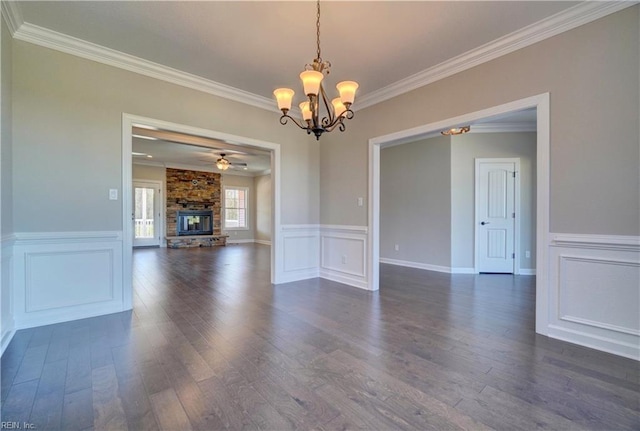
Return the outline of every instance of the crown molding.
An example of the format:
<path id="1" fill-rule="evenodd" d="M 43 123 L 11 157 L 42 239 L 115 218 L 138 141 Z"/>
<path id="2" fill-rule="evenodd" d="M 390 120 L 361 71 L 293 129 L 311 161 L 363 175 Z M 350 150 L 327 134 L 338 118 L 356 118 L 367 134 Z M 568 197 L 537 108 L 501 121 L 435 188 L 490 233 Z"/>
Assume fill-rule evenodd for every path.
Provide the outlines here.
<path id="1" fill-rule="evenodd" d="M 115 67 L 144 75 L 178 85 L 270 111 L 277 111 L 274 100 L 229 86 L 163 65 L 146 60 L 51 30 L 25 22 L 14 32 L 14 38 Z"/>
<path id="2" fill-rule="evenodd" d="M 549 38 L 639 3 L 639 1 L 585 1 L 566 10 L 497 39 L 446 61 L 377 90 L 364 95 L 357 100 L 357 109 L 363 109 L 453 75 Z"/>
<path id="3" fill-rule="evenodd" d="M 638 0 L 630 1 L 585 1 L 575 6 L 432 67 L 358 98 L 357 109 L 363 109 L 466 70 L 608 15 L 638 4 Z M 2 0 L 2 13 L 14 38 L 161 80 L 273 112 L 278 112 L 272 99 L 255 94 L 140 58 L 35 25 L 24 22 L 17 2 Z"/>
<path id="4" fill-rule="evenodd" d="M 15 1 L 1 0 L 1 6 L 2 16 L 4 17 L 11 35 L 14 36 L 16 32 L 23 24 L 23 18 L 19 8 Z"/>
<path id="5" fill-rule="evenodd" d="M 500 123 L 472 124 L 469 133 L 495 133 L 518 132 L 537 132 L 537 126 L 535 122 L 523 122 L 521 123 Z"/>

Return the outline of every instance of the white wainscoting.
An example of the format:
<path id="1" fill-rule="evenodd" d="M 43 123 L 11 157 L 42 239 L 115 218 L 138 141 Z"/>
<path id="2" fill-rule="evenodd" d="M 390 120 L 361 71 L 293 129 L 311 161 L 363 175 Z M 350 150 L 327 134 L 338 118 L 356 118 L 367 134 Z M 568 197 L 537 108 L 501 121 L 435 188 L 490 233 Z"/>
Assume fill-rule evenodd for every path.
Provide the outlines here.
<path id="1" fill-rule="evenodd" d="M 124 310 L 123 291 L 123 249 L 122 232 L 101 232 L 17 233 L 13 253 L 13 290 L 15 327 L 19 329 L 50 324 L 117 312 Z"/>
<path id="2" fill-rule="evenodd" d="M 627 357 L 640 360 L 640 237 L 630 236 L 579 235 L 573 234 L 552 234 L 550 247 L 549 296 L 549 336 Z"/>
<path id="3" fill-rule="evenodd" d="M 282 225 L 283 256 L 279 282 L 288 282 L 319 277 L 368 290 L 366 261 L 367 243 L 367 227 L 361 226 L 329 225 L 319 225 L 310 224 L 306 225 Z"/>
<path id="4" fill-rule="evenodd" d="M 367 249 L 367 226 L 320 225 L 320 277 L 364 289 L 368 289 L 366 261 Z"/>
<path id="5" fill-rule="evenodd" d="M 283 283 L 319 277 L 319 229 L 318 225 L 282 225 L 281 229 L 282 233 L 282 244 L 281 251 L 283 255 L 280 261 L 282 266 L 279 269 L 278 283 Z"/>
<path id="6" fill-rule="evenodd" d="M 15 326 L 13 314 L 13 294 L 12 290 L 13 276 L 13 248 L 15 237 L 13 234 L 0 238 L 1 257 L 0 286 L 0 314 L 1 318 L 0 325 L 0 355 L 3 353 L 13 337 L 15 333 Z"/>

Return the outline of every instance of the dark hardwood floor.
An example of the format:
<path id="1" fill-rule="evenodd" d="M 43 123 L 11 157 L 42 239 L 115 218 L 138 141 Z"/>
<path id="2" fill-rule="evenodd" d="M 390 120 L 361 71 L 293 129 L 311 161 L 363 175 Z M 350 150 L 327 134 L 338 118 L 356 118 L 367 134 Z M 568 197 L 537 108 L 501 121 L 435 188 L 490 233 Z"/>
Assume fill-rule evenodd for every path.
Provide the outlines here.
<path id="1" fill-rule="evenodd" d="M 93 430 L 215 430 L 219 429 L 314 430 L 358 429 L 377 430 L 479 430 L 488 429 L 511 430 L 640 430 L 640 363 L 534 334 L 535 277 L 498 275 L 453 275 L 382 265 L 380 293 L 373 293 L 319 279 L 273 286 L 269 282 L 269 247 L 257 245 L 235 245 L 226 247 L 194 249 L 142 249 L 134 251 L 134 311 L 18 331 L 1 360 L 2 420 L 32 424 L 38 429 Z"/>

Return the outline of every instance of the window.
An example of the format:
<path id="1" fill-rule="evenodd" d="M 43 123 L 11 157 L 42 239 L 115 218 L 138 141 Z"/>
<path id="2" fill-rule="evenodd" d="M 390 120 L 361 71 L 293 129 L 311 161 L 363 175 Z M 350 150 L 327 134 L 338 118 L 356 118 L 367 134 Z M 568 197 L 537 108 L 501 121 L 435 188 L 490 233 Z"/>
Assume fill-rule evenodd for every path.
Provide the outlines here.
<path id="1" fill-rule="evenodd" d="M 241 229 L 248 229 L 247 211 L 248 207 L 248 188 L 244 187 L 224 187 L 224 228 L 228 230 Z"/>

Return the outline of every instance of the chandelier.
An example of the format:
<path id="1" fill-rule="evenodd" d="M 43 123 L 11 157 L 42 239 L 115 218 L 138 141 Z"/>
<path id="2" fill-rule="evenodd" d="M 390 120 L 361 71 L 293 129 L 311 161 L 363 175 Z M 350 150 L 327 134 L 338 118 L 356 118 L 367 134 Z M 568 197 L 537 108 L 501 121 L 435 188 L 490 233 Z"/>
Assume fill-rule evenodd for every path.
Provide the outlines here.
<path id="1" fill-rule="evenodd" d="M 320 4 L 318 0 L 317 5 L 316 35 L 317 41 L 317 55 L 311 64 L 305 65 L 305 69 L 300 75 L 303 84 L 304 92 L 308 100 L 302 102 L 299 106 L 302 113 L 303 122 L 297 120 L 288 114 L 291 108 L 292 100 L 295 92 L 288 88 L 279 88 L 274 91 L 278 106 L 282 113 L 280 123 L 285 126 L 289 119 L 309 134 L 313 133 L 318 141 L 323 132 L 332 132 L 336 127 L 343 132 L 346 128 L 343 119 L 353 119 L 354 112 L 350 109 L 354 101 L 358 84 L 353 81 L 342 81 L 336 85 L 340 96 L 329 102 L 322 83 L 325 74 L 329 74 L 331 65 L 329 61 L 325 61 L 321 58 L 320 37 Z M 326 114 L 321 117 L 321 108 Z"/>

